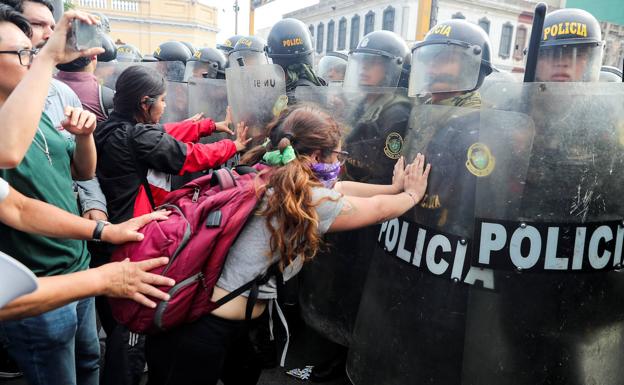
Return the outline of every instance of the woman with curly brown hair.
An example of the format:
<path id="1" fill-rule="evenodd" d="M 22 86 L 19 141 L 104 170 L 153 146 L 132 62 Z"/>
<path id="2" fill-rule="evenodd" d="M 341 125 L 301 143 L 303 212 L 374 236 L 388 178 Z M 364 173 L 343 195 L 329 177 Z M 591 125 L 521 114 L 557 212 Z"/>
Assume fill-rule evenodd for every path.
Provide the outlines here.
<path id="1" fill-rule="evenodd" d="M 266 192 L 258 211 L 248 222 L 231 248 L 213 295 L 215 301 L 265 273 L 273 265 L 278 264 L 285 280 L 297 274 L 304 263 L 314 257 L 322 246 L 323 233 L 351 230 L 382 222 L 402 215 L 421 200 L 426 189 L 430 165 L 425 166 L 424 157 L 419 154 L 411 165 L 404 167 L 402 158 L 396 163 L 392 185 L 375 185 L 352 182 L 336 182 L 345 154 L 341 149 L 341 129 L 337 122 L 327 114 L 311 106 L 294 106 L 286 110 L 267 128 L 268 138 L 265 144 L 252 149 L 241 159 L 244 164 L 254 164 L 263 161 L 271 166 L 267 185 L 257 187 Z M 147 346 L 147 359 L 150 370 L 149 384 L 216 384 L 220 378 L 226 384 L 240 383 L 240 371 L 246 371 L 249 380 L 251 370 L 258 379 L 259 365 L 240 362 L 247 352 L 231 349 L 232 345 L 247 328 L 245 321 L 248 291 L 221 306 L 208 315 L 191 324 L 184 325 L 169 332 L 148 337 Z M 258 301 L 253 308 L 251 319 L 257 319 L 277 296 L 275 278 L 260 287 Z M 237 371 L 227 369 L 234 360 Z"/>

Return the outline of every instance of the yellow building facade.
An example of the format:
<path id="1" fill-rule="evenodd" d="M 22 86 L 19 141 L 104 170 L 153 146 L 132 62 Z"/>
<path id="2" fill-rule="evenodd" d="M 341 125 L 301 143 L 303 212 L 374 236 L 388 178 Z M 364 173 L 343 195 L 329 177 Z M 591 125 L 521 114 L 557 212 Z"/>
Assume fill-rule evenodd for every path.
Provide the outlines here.
<path id="1" fill-rule="evenodd" d="M 111 30 L 110 35 L 117 44 L 131 44 L 137 47 L 143 54 L 152 54 L 158 45 L 164 42 L 172 40 L 189 42 L 196 47 L 215 47 L 217 30 L 217 9 L 194 0 L 185 1 L 181 0 L 71 0 L 72 5 L 77 9 L 89 12 L 99 12 L 109 18 Z"/>

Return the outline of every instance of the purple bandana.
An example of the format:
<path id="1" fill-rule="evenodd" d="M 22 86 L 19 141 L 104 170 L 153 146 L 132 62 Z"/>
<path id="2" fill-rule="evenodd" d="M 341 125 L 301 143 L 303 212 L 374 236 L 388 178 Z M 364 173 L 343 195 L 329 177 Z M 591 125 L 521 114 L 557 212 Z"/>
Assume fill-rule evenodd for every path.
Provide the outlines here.
<path id="1" fill-rule="evenodd" d="M 337 161 L 333 163 L 316 163 L 311 165 L 311 168 L 315 175 L 326 188 L 333 188 L 333 187 L 337 180 L 341 170 L 341 161 Z"/>

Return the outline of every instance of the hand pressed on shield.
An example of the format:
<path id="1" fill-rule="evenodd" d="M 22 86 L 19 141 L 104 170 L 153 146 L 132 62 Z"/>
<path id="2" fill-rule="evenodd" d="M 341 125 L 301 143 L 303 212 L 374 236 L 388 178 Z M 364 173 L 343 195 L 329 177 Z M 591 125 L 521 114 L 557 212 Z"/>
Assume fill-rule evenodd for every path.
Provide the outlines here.
<path id="1" fill-rule="evenodd" d="M 74 51 L 71 47 L 67 45 L 67 38 L 68 34 L 71 29 L 71 24 L 74 19 L 78 19 L 87 24 L 91 25 L 99 23 L 97 17 L 80 11 L 66 11 L 56 25 L 54 32 L 36 57 L 48 58 L 52 60 L 55 64 L 71 62 L 79 57 L 88 57 L 97 55 L 104 52 L 103 48 L 99 47 L 78 51 Z"/>
<path id="2" fill-rule="evenodd" d="M 236 135 L 237 137 L 234 143 L 236 146 L 238 152 L 239 152 L 245 149 L 247 145 L 252 139 L 247 137 L 248 133 L 248 128 L 245 124 L 245 122 L 240 122 L 237 126 Z"/>
<path id="3" fill-rule="evenodd" d="M 96 127 L 97 123 L 96 116 L 92 113 L 83 109 L 66 106 L 64 112 L 66 119 L 61 124 L 64 129 L 77 136 L 87 136 L 92 134 Z"/>
<path id="4" fill-rule="evenodd" d="M 419 153 L 411 164 L 408 165 L 405 171 L 404 184 L 404 191 L 410 195 L 415 201 L 415 203 L 419 202 L 423 197 L 427 188 L 427 180 L 431 167 L 430 163 L 425 166 L 425 156 Z"/>
<path id="5" fill-rule="evenodd" d="M 392 182 L 392 186 L 396 193 L 402 192 L 404 188 L 405 170 L 405 161 L 402 155 L 396 163 L 394 167 Z"/>
<path id="6" fill-rule="evenodd" d="M 110 297 L 119 298 L 129 298 L 147 307 L 154 308 L 157 304 L 145 296 L 149 296 L 161 300 L 169 300 L 169 295 L 154 286 L 174 286 L 175 280 L 147 272 L 168 263 L 169 259 L 165 257 L 161 257 L 139 262 L 131 262 L 127 259 L 121 262 L 110 263 L 95 269 L 100 271 L 104 288 L 103 294 Z"/>
<path id="7" fill-rule="evenodd" d="M 232 117 L 231 107 L 229 106 L 228 105 L 226 112 L 226 117 L 224 121 L 220 122 L 215 122 L 215 131 L 220 132 L 224 132 L 230 135 L 234 135 L 234 133 L 230 128 L 233 122 Z"/>

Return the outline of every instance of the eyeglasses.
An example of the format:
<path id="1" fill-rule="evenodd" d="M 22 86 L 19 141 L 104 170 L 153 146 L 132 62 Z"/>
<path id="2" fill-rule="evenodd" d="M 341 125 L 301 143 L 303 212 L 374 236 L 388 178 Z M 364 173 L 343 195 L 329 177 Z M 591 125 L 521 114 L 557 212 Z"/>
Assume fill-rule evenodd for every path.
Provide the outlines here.
<path id="1" fill-rule="evenodd" d="M 349 156 L 349 152 L 345 151 L 341 151 L 333 150 L 330 152 L 337 154 L 337 158 L 340 163 L 341 166 L 344 165 L 344 164 Z"/>
<path id="2" fill-rule="evenodd" d="M 32 63 L 34 56 L 38 53 L 38 49 L 20 49 L 22 50 L 8 51 L 0 51 L 0 54 L 13 54 L 18 55 L 20 63 L 23 66 L 28 66 Z"/>

